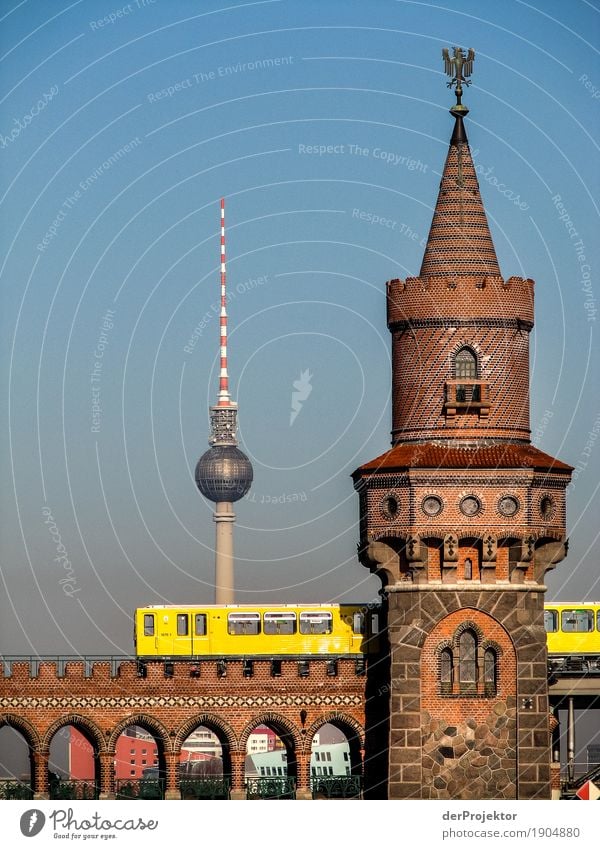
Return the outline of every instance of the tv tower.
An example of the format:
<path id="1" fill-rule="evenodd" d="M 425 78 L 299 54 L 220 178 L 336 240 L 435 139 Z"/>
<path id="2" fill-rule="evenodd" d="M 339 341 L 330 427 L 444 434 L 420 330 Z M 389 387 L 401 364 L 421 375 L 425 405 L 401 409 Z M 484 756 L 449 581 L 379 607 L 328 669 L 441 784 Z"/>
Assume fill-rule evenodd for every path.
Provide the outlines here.
<path id="1" fill-rule="evenodd" d="M 248 492 L 254 477 L 251 462 L 237 446 L 237 403 L 231 400 L 229 391 L 227 357 L 226 267 L 225 248 L 225 201 L 221 198 L 221 256 L 220 365 L 219 390 L 217 404 L 210 408 L 211 434 L 208 441 L 211 447 L 198 461 L 195 472 L 196 483 L 201 493 L 215 504 L 214 520 L 216 525 L 215 542 L 215 603 L 220 604 L 234 603 L 233 525 L 235 520 L 233 503 L 239 500 Z"/>

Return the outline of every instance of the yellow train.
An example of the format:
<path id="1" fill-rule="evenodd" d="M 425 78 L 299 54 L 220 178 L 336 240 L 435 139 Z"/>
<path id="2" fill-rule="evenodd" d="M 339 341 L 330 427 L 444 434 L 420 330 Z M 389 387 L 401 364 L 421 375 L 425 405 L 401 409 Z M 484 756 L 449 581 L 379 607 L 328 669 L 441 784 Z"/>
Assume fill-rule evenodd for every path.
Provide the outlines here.
<path id="1" fill-rule="evenodd" d="M 141 659 L 214 658 L 267 656 L 271 658 L 314 655 L 357 656 L 378 652 L 381 610 L 377 604 L 306 604 L 250 605 L 233 604 L 224 606 L 212 605 L 193 606 L 157 605 L 137 609 L 135 613 L 134 638 L 136 654 Z M 600 603 L 549 603 L 545 604 L 544 617 L 550 666 L 554 672 L 583 671 L 600 674 Z"/>
<path id="2" fill-rule="evenodd" d="M 553 672 L 583 671 L 593 673 L 600 673 L 600 602 L 579 603 L 559 602 L 549 602 L 544 605 L 544 622 L 547 635 L 547 643 L 550 666 Z"/>
<path id="3" fill-rule="evenodd" d="M 213 605 L 193 606 L 157 605 L 137 609 L 135 613 L 134 640 L 137 655 L 141 660 L 160 657 L 166 659 L 185 657 L 243 657 L 266 656 L 270 657 L 316 655 L 354 656 L 368 654 L 375 650 L 379 628 L 379 608 L 372 605 L 348 604 L 283 604 L 275 606 L 233 604 L 224 606 Z"/>

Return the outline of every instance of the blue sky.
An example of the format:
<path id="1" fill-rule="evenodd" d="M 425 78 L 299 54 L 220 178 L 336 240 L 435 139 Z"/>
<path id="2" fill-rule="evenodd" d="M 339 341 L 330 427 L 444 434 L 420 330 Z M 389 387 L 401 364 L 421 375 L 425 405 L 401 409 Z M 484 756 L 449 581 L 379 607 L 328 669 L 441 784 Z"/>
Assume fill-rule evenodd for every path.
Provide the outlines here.
<path id="1" fill-rule="evenodd" d="M 219 197 L 226 196 L 232 393 L 239 403 L 242 446 L 254 462 L 254 488 L 237 507 L 236 547 L 239 600 L 372 600 L 380 584 L 356 560 L 358 504 L 349 473 L 389 446 L 390 343 L 385 321 L 385 280 L 418 273 L 452 126 L 440 50 L 457 44 L 477 50 L 467 125 L 501 270 L 536 279 L 536 327 L 531 339 L 531 419 L 534 442 L 577 468 L 568 503 L 570 554 L 549 578 L 551 596 L 566 599 L 599 598 L 597 553 L 600 420 L 597 341 L 598 119 L 600 104 L 597 4 L 461 2 L 453 5 L 387 0 L 366 3 L 286 0 L 246 3 L 87 0 L 46 2 L 0 2 L 0 323 L 1 438 L 0 635 L 5 652 L 130 652 L 132 608 L 147 603 L 213 600 L 213 509 L 196 491 L 192 470 L 208 444 L 208 405 L 216 398 Z M 308 369 L 312 390 L 290 426 L 293 383 Z"/>

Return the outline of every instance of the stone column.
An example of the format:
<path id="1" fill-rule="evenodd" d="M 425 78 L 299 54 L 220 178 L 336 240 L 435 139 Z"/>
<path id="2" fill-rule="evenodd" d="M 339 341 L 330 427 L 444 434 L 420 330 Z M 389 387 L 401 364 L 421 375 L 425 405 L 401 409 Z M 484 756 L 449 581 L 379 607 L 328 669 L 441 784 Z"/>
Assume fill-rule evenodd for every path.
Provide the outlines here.
<path id="1" fill-rule="evenodd" d="M 100 764 L 100 786 L 99 799 L 115 799 L 114 766 L 114 753 L 107 751 L 100 751 L 97 756 Z"/>
<path id="2" fill-rule="evenodd" d="M 34 772 L 32 779 L 33 798 L 42 800 L 49 799 L 48 764 L 49 760 L 49 749 L 37 749 L 33 751 L 33 762 Z"/>
<path id="3" fill-rule="evenodd" d="M 181 795 L 178 777 L 179 758 L 177 754 L 172 752 L 165 752 L 165 769 L 166 775 L 165 800 L 181 800 Z"/>
<path id="4" fill-rule="evenodd" d="M 312 799 L 312 793 L 310 785 L 310 767 L 311 752 L 296 752 L 296 768 L 297 772 L 296 783 L 296 799 L 301 800 L 308 800 Z"/>
<path id="5" fill-rule="evenodd" d="M 245 779 L 245 762 L 246 752 L 231 751 L 230 755 L 231 759 L 231 781 L 232 779 L 230 799 L 234 800 L 246 800 Z"/>

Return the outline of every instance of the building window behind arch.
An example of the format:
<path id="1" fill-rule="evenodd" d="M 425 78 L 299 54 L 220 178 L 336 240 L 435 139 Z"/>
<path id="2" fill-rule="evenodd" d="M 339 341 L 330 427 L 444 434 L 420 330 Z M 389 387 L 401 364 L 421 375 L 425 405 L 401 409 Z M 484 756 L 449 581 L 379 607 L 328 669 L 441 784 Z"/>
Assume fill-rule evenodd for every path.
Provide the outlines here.
<path id="1" fill-rule="evenodd" d="M 459 680 L 461 692 L 466 692 L 472 690 L 476 690 L 477 684 L 477 642 L 474 632 L 467 630 L 461 634 L 459 642 Z"/>

